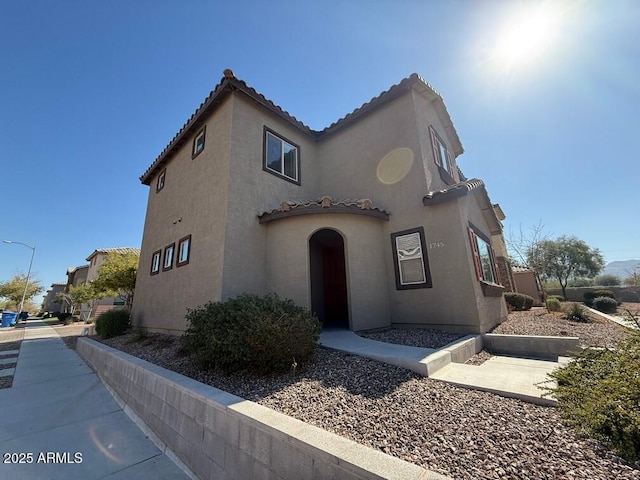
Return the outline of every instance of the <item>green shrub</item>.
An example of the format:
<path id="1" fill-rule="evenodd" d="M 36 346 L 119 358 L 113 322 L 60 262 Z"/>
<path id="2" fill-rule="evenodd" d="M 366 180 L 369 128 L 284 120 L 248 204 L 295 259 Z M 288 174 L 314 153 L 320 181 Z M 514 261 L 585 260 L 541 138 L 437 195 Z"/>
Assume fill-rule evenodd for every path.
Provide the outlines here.
<path id="1" fill-rule="evenodd" d="M 615 299 L 614 293 L 610 290 L 602 289 L 588 291 L 583 294 L 584 302 L 587 306 L 592 307 L 594 302 L 595 298 L 602 297 L 606 297 L 610 298 Z"/>
<path id="2" fill-rule="evenodd" d="M 558 299 L 551 297 L 549 297 L 546 302 L 547 309 L 550 311 L 554 312 L 561 311 L 562 307 L 561 303 Z"/>
<path id="3" fill-rule="evenodd" d="M 554 298 L 558 300 L 560 302 L 565 302 L 565 298 L 563 296 L 559 295 L 550 295 L 549 298 Z"/>
<path id="4" fill-rule="evenodd" d="M 607 297 L 598 297 L 593 300 L 593 308 L 604 313 L 616 313 L 618 304 L 615 299 Z"/>
<path id="5" fill-rule="evenodd" d="M 620 456 L 630 461 L 640 461 L 640 374 L 640 330 L 630 330 L 627 337 L 619 345 L 617 350 L 586 350 L 574 355 L 574 361 L 550 374 L 557 381 L 557 386 L 549 389 L 558 401 L 564 422 L 574 428 L 580 433 L 598 440 L 612 449 Z"/>
<path id="6" fill-rule="evenodd" d="M 569 307 L 567 308 L 565 318 L 571 321 L 583 323 L 589 323 L 592 321 L 586 310 L 578 303 L 571 303 Z"/>
<path id="7" fill-rule="evenodd" d="M 219 368 L 227 372 L 243 370 L 259 373 L 283 372 L 310 362 L 314 355 L 321 326 L 316 317 L 307 310 L 297 306 L 290 299 L 283 300 L 274 294 L 263 296 L 244 294 L 223 302 L 210 302 L 202 307 L 188 311 L 186 318 L 190 325 L 181 338 L 182 348 L 195 359 L 200 366 L 205 369 Z"/>
<path id="8" fill-rule="evenodd" d="M 130 313 L 126 310 L 114 309 L 102 313 L 97 318 L 95 324 L 95 329 L 97 334 L 104 339 L 106 339 L 123 334 L 126 330 L 129 324 Z"/>
<path id="9" fill-rule="evenodd" d="M 69 325 L 73 323 L 73 319 L 71 313 L 63 312 L 58 315 L 58 320 L 62 322 L 65 325 Z"/>
<path id="10" fill-rule="evenodd" d="M 531 296 L 524 294 L 513 292 L 507 292 L 503 294 L 508 305 L 510 305 L 514 310 L 519 311 L 527 310 L 531 309 L 534 300 Z"/>

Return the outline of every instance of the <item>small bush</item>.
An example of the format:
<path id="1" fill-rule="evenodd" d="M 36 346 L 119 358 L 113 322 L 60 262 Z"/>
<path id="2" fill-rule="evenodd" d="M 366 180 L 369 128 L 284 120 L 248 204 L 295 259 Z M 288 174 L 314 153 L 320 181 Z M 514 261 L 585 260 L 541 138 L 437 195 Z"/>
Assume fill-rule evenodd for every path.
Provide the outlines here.
<path id="1" fill-rule="evenodd" d="M 58 320 L 62 322 L 65 325 L 71 325 L 73 322 L 73 318 L 71 314 L 72 313 L 63 312 L 65 313 L 60 313 L 58 316 Z"/>
<path id="2" fill-rule="evenodd" d="M 572 321 L 583 323 L 590 323 L 591 319 L 586 310 L 578 303 L 572 303 L 566 311 L 565 319 Z"/>
<path id="3" fill-rule="evenodd" d="M 146 339 L 150 336 L 146 328 L 142 327 L 137 327 L 133 329 L 134 339 L 134 341 L 141 341 Z"/>
<path id="4" fill-rule="evenodd" d="M 534 299 L 531 296 L 524 294 L 513 292 L 508 292 L 503 295 L 507 303 L 507 304 L 511 306 L 513 310 L 519 311 L 528 310 L 532 308 Z"/>
<path id="5" fill-rule="evenodd" d="M 123 334 L 126 330 L 128 328 L 130 315 L 127 310 L 114 309 L 104 312 L 97 317 L 95 324 L 96 333 L 104 339 L 111 338 Z"/>
<path id="6" fill-rule="evenodd" d="M 604 313 L 616 313 L 618 304 L 615 299 L 607 297 L 598 297 L 593 300 L 593 308 Z"/>
<path id="7" fill-rule="evenodd" d="M 315 354 L 316 344 L 321 328 L 320 323 L 315 316 L 307 310 L 297 306 L 290 300 L 283 300 L 274 294 L 263 296 L 244 294 L 223 302 L 210 302 L 202 307 L 188 311 L 187 318 L 190 325 L 181 338 L 181 344 L 184 351 L 192 356 L 203 369 L 219 368 L 227 372 L 242 370 L 265 374 L 284 372 L 310 362 Z"/>
<path id="8" fill-rule="evenodd" d="M 563 296 L 559 295 L 552 295 L 548 297 L 550 298 L 554 298 L 558 300 L 560 302 L 565 302 L 565 298 Z"/>
<path id="9" fill-rule="evenodd" d="M 583 293 L 584 302 L 587 306 L 592 307 L 594 302 L 595 298 L 602 297 L 606 297 L 610 298 L 615 299 L 614 293 L 610 290 L 602 289 L 597 289 L 599 290 L 594 290 Z"/>
<path id="10" fill-rule="evenodd" d="M 547 309 L 552 312 L 562 311 L 562 306 L 560 301 L 558 299 L 551 297 L 549 297 L 546 302 Z"/>
<path id="11" fill-rule="evenodd" d="M 630 330 L 625 340 L 620 343 L 617 350 L 586 350 L 574 355 L 574 361 L 550 374 L 557 382 L 557 387 L 549 389 L 558 401 L 564 422 L 573 427 L 582 434 L 595 438 L 614 450 L 620 456 L 630 461 L 640 461 L 640 377 L 637 372 L 640 371 L 640 330 Z M 637 315 L 630 315 L 636 324 L 640 325 Z"/>

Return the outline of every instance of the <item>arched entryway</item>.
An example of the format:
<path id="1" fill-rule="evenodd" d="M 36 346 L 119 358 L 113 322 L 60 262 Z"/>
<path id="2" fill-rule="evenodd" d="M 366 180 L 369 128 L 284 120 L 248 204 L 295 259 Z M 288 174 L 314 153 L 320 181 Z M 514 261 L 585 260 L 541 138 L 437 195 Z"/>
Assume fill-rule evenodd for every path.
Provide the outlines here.
<path id="1" fill-rule="evenodd" d="M 312 310 L 322 322 L 324 328 L 349 328 L 349 322 L 346 271 L 344 241 L 342 236 L 333 229 L 321 229 L 314 233 L 309 240 L 311 300 Z"/>

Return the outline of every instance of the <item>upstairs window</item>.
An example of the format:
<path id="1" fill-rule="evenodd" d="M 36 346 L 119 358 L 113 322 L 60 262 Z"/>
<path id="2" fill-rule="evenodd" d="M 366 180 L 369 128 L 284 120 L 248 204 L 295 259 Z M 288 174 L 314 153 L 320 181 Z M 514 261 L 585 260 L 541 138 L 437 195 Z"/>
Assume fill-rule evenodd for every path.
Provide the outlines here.
<path id="1" fill-rule="evenodd" d="M 166 169 L 164 169 L 160 174 L 157 179 L 156 192 L 159 192 L 164 187 L 165 183 L 166 173 Z"/>
<path id="2" fill-rule="evenodd" d="M 432 286 L 426 252 L 424 236 L 424 230 L 421 226 L 414 229 L 398 232 L 391 234 L 396 280 L 396 288 L 400 290 L 406 289 L 425 288 L 429 288 Z"/>
<path id="3" fill-rule="evenodd" d="M 441 176 L 446 183 L 453 183 L 457 181 L 457 176 L 455 170 L 456 170 L 453 157 L 442 140 L 436 132 L 434 128 L 430 126 L 429 129 L 431 138 L 434 160 L 440 169 Z"/>
<path id="4" fill-rule="evenodd" d="M 274 174 L 294 183 L 300 184 L 299 177 L 299 172 L 300 168 L 299 161 L 299 146 L 298 146 L 278 135 L 274 132 L 265 127 L 264 136 L 263 169 L 268 172 Z"/>
<path id="5" fill-rule="evenodd" d="M 192 150 L 192 159 L 198 155 L 204 150 L 205 144 L 205 139 L 206 127 L 203 127 L 196 135 L 194 138 Z"/>

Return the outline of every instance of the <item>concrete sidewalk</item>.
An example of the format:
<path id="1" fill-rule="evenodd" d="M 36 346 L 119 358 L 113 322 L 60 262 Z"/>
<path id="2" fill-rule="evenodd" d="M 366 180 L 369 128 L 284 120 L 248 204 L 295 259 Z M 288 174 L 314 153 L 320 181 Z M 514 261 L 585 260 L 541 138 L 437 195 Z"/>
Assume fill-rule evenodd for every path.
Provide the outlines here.
<path id="1" fill-rule="evenodd" d="M 186 479 L 190 477 L 152 442 L 124 412 L 98 377 L 73 350 L 67 348 L 53 328 L 38 320 L 28 320 L 19 353 L 12 388 L 0 389 L 0 452 L 3 456 L 0 466 L 0 478 L 45 480 L 78 478 L 87 479 Z"/>
<path id="2" fill-rule="evenodd" d="M 556 361 L 522 358 L 500 355 L 494 355 L 482 365 L 472 365 L 451 362 L 442 353 L 452 348 L 453 344 L 439 349 L 420 348 L 380 342 L 361 337 L 349 330 L 328 330 L 322 332 L 318 343 L 325 347 L 370 358 L 409 369 L 422 375 L 462 387 L 491 392 L 503 396 L 516 398 L 532 403 L 544 405 L 557 405 L 556 400 L 547 396 L 543 397 L 544 391 L 541 387 L 552 385 L 547 374 L 569 361 L 562 356 Z M 468 341 L 468 336 L 458 342 Z"/>

